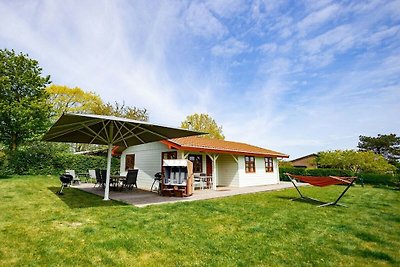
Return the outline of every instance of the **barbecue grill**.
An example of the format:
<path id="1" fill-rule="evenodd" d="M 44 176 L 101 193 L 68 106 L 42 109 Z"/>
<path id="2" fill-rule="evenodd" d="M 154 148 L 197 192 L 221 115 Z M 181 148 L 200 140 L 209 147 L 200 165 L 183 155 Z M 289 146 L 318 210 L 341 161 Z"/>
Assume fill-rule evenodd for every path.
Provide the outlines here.
<path id="1" fill-rule="evenodd" d="M 159 172 L 154 175 L 154 180 L 152 184 L 151 189 L 150 191 L 152 192 L 153 191 L 153 187 L 156 182 L 158 182 L 157 192 L 160 194 L 160 185 L 163 175 L 163 173 L 161 172 Z"/>
<path id="2" fill-rule="evenodd" d="M 73 176 L 69 174 L 64 174 L 59 177 L 61 184 L 60 192 L 59 190 L 57 193 L 57 194 L 61 195 L 65 194 L 63 192 L 64 187 L 68 187 L 68 185 L 70 185 L 73 179 Z"/>

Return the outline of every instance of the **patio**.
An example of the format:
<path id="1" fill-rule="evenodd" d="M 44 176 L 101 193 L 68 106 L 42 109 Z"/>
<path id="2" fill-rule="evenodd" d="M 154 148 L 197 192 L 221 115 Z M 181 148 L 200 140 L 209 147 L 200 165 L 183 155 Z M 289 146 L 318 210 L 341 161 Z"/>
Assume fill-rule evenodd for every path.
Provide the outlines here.
<path id="1" fill-rule="evenodd" d="M 261 192 L 280 190 L 288 188 L 293 188 L 293 185 L 289 182 L 282 182 L 279 184 L 238 188 L 228 187 L 218 187 L 216 191 L 211 189 L 194 191 L 193 195 L 189 197 L 170 197 L 160 196 L 155 192 L 151 192 L 147 190 L 133 188 L 133 191 L 126 191 L 122 192 L 116 191 L 110 191 L 110 198 L 119 201 L 139 207 L 145 207 L 151 205 L 163 204 L 187 201 L 191 201 L 211 199 L 237 195 Z M 72 187 L 101 196 L 104 196 L 104 189 L 98 187 L 94 188 L 94 184 L 90 183 L 81 183 L 81 184 L 72 186 Z M 300 186 L 309 185 L 307 184 L 301 184 Z"/>

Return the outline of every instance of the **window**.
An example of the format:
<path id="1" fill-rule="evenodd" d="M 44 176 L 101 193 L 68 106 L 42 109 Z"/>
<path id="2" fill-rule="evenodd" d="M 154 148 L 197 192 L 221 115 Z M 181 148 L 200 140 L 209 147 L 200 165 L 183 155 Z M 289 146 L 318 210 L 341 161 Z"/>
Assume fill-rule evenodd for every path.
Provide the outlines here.
<path id="1" fill-rule="evenodd" d="M 254 173 L 255 171 L 255 157 L 253 156 L 245 156 L 245 169 L 246 173 Z"/>
<path id="2" fill-rule="evenodd" d="M 196 173 L 202 173 L 202 155 L 198 155 L 190 154 L 188 157 L 188 161 L 189 159 L 192 163 L 193 161 L 193 172 Z"/>
<path id="3" fill-rule="evenodd" d="M 125 170 L 129 170 L 134 169 L 135 165 L 135 154 L 127 154 L 125 160 Z"/>
<path id="4" fill-rule="evenodd" d="M 171 152 L 162 152 L 162 159 L 177 159 L 177 151 L 173 151 Z"/>
<path id="5" fill-rule="evenodd" d="M 177 159 L 177 151 L 172 151 L 168 152 L 162 152 L 161 155 L 161 172 L 164 172 L 163 167 L 163 160 L 166 159 Z"/>
<path id="6" fill-rule="evenodd" d="M 266 157 L 264 158 L 265 162 L 265 171 L 268 172 L 273 172 L 273 158 L 269 157 Z"/>

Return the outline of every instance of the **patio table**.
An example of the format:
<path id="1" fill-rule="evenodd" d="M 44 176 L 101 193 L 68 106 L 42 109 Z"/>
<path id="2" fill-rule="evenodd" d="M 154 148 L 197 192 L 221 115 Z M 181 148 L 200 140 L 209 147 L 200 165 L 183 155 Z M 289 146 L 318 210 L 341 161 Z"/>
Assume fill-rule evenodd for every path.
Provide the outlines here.
<path id="1" fill-rule="evenodd" d="M 126 180 L 126 176 L 118 175 L 110 175 L 110 184 L 112 183 L 117 185 L 117 189 L 118 187 L 118 186 L 122 180 L 123 181 Z"/>

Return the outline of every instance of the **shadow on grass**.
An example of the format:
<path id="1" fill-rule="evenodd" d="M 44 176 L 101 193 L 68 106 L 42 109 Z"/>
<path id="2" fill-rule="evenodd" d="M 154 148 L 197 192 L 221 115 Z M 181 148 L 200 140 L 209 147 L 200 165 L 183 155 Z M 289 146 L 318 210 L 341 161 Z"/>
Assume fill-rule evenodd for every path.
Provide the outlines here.
<path id="1" fill-rule="evenodd" d="M 355 249 L 350 249 L 342 247 L 338 249 L 342 254 L 346 255 L 350 255 L 352 256 L 357 255 L 358 257 L 369 258 L 373 260 L 376 260 L 385 261 L 391 264 L 394 264 L 399 263 L 389 255 L 387 253 L 379 251 L 375 251 L 368 249 L 359 249 L 361 248 Z"/>
<path id="2" fill-rule="evenodd" d="M 0 180 L 3 179 L 11 179 L 12 177 L 13 176 L 5 175 L 0 175 Z"/>
<path id="3" fill-rule="evenodd" d="M 60 187 L 47 187 L 53 193 L 61 200 L 71 209 L 80 208 L 102 207 L 105 206 L 127 206 L 128 204 L 112 200 L 108 201 L 104 201 L 102 197 L 97 195 L 92 194 L 78 189 L 67 187 L 69 188 L 64 188 L 63 193 L 65 194 L 61 195 L 57 193 L 60 189 Z"/>
<path id="4" fill-rule="evenodd" d="M 400 184 L 399 186 L 389 185 L 374 185 L 371 187 L 376 188 L 388 190 L 400 190 Z"/>
<path id="5" fill-rule="evenodd" d="M 317 206 L 328 203 L 316 199 L 308 198 L 293 197 L 283 196 L 277 196 L 277 198 L 284 199 L 291 201 L 307 203 L 312 205 Z"/>

